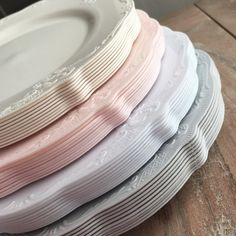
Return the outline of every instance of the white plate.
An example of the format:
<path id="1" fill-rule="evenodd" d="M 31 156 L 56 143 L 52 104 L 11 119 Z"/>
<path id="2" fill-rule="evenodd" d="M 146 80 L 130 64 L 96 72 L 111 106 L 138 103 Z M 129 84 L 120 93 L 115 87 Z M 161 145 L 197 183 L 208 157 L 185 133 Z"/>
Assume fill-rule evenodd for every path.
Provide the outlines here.
<path id="1" fill-rule="evenodd" d="M 78 66 L 82 64 L 94 50 L 98 46 L 105 40 L 108 40 L 109 35 L 116 30 L 121 21 L 124 17 L 121 13 L 125 11 L 121 8 L 127 7 L 122 1 L 114 0 L 109 1 L 105 0 L 94 1 L 72 0 L 60 0 L 54 1 L 48 0 L 44 0 L 34 4 L 22 11 L 18 13 L 1 20 L 0 25 L 1 34 L 0 39 L 0 73 L 4 79 L 1 80 L 0 93 L 0 109 L 6 108 L 14 101 L 16 96 L 29 90 L 33 85 L 49 76 L 59 68 L 61 71 L 63 67 L 71 66 L 74 62 Z"/>
<path id="2" fill-rule="evenodd" d="M 102 0 L 96 2 L 77 0 L 62 0 L 54 1 L 46 0 L 35 4 L 28 8 L 1 21 L 0 28 L 4 33 L 0 40 L 0 71 L 6 78 L 0 82 L 0 129 L 2 134 L 0 138 L 0 148 L 7 146 L 23 139 L 45 127 L 76 106 L 87 100 L 95 90 L 101 86 L 118 70 L 130 53 L 132 45 L 140 30 L 140 23 L 132 1 Z M 47 114 L 49 109 L 51 113 Z"/>
<path id="3" fill-rule="evenodd" d="M 3 225 L 5 230 L 12 230 L 21 228 L 22 231 L 30 231 L 44 226 L 59 219 L 72 211 L 79 206 L 103 194 L 116 186 L 133 174 L 139 169 L 152 157 L 162 144 L 170 138 L 176 133 L 179 124 L 190 108 L 195 98 L 198 88 L 198 78 L 196 72 L 197 61 L 193 47 L 187 36 L 181 33 L 174 33 L 165 27 L 166 45 L 166 53 L 163 60 L 162 67 L 159 78 L 150 93 L 131 115 L 128 122 L 118 128 L 99 144 L 82 158 L 67 168 L 37 183 L 31 185 L 0 201 L 0 229 Z"/>

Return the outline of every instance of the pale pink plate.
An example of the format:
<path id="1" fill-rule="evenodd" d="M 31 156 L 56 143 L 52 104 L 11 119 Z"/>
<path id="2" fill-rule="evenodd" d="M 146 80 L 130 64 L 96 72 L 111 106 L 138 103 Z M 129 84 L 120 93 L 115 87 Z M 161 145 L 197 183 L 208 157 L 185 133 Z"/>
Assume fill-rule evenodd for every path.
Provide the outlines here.
<path id="1" fill-rule="evenodd" d="M 156 21 L 152 20 L 143 12 L 139 11 L 139 15 L 141 19 L 142 27 L 141 33 L 134 45 L 131 53 L 128 59 L 120 70 L 113 76 L 111 80 L 100 89 L 85 103 L 78 107 L 44 130 L 33 136 L 19 143 L 4 149 L 0 151 L 0 197 L 6 196 L 26 185 L 51 174 L 66 166 L 79 158 L 98 143 L 115 128 L 127 120 L 132 111 L 143 99 L 152 87 L 155 82 L 160 70 L 161 59 L 164 53 L 165 46 L 163 32 L 161 27 Z M 72 148 L 76 148 L 76 152 L 70 152 Z"/>

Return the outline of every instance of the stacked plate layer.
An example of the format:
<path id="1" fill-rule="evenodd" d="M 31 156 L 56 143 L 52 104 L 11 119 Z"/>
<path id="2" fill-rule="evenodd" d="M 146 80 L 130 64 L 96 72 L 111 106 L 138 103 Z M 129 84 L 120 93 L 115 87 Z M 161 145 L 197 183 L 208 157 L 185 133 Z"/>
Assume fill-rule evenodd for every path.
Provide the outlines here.
<path id="1" fill-rule="evenodd" d="M 0 148 L 17 142 L 31 135 L 44 128 L 73 108 L 87 100 L 93 92 L 105 83 L 121 66 L 127 58 L 131 50 L 132 45 L 140 30 L 140 23 L 132 1 L 109 1 L 105 0 L 97 1 L 70 0 L 48 1 L 44 0 L 29 7 L 19 13 L 2 20 L 0 25 L 0 29 L 3 35 L 0 39 L 1 51 L 1 75 L 8 78 L 2 82 L 0 89 Z"/>
<path id="2" fill-rule="evenodd" d="M 190 42 L 187 37 L 180 33 L 175 33 L 167 29 L 164 29 L 168 45 L 166 49 L 162 70 L 157 82 L 146 98 L 134 111 L 127 122 L 115 130 L 111 135 L 106 138 L 80 160 L 59 172 L 41 181 L 24 188 L 8 198 L 4 199 L 0 203 L 0 222 L 5 225 L 3 215 L 7 216 L 6 220 L 9 224 L 9 229 L 13 230 L 15 222 L 16 231 L 21 226 L 25 225 L 25 231 L 27 231 L 44 226 L 66 215 L 83 204 L 107 192 L 122 182 L 139 169 L 150 159 L 161 146 L 166 141 L 176 133 L 179 124 L 190 108 L 196 96 L 198 85 L 198 79 L 196 71 L 197 63 L 194 50 Z M 165 62 L 172 62 L 171 70 Z M 34 218 L 35 211 L 41 218 Z M 179 67 L 179 62 L 183 63 L 183 68 Z M 14 198 L 15 206 L 10 204 Z M 60 209 L 56 208 L 60 201 Z M 171 79 L 172 85 L 168 84 Z M 20 204 L 20 209 L 16 206 Z"/>
<path id="3" fill-rule="evenodd" d="M 162 29 L 156 21 L 152 20 L 144 13 L 140 12 L 140 16 L 143 27 L 143 29 L 133 47 L 132 52 L 127 60 L 120 70 L 98 91 L 85 103 L 72 111 L 52 125 L 23 142 L 16 144 L 4 149 L 0 154 L 1 163 L 0 164 L 0 176 L 1 180 L 0 187 L 0 197 L 3 197 L 34 181 L 51 174 L 69 164 L 83 155 L 93 147 L 115 128 L 128 119 L 131 112 L 145 96 L 151 88 L 156 80 L 160 70 L 161 59 L 164 53 L 165 43 Z M 147 47 L 144 43 L 148 43 Z"/>
<path id="4" fill-rule="evenodd" d="M 219 74 L 212 59 L 203 51 L 195 50 L 189 38 L 184 33 L 174 32 L 163 26 L 142 11 L 136 11 L 132 0 L 104 0 L 98 1 L 66 0 L 58 0 L 58 6 L 52 1 L 44 0 L 4 20 L 0 25 L 7 33 L 0 37 L 0 50 L 3 55 L 0 71 L 11 79 L 3 83 L 3 92 L 0 101 L 1 114 L 0 119 L 0 179 L 0 235 L 18 234 L 29 235 L 99 235 L 118 235 L 127 231 L 141 223 L 154 214 L 178 192 L 194 171 L 201 167 L 207 159 L 208 151 L 219 133 L 224 117 L 224 104 L 222 98 Z M 50 84 L 30 99 L 26 98 L 32 91 L 32 87 Z M 33 58 L 32 68 L 23 70 L 19 63 Z M 23 83 L 16 82 L 12 68 L 15 68 Z M 42 40 L 36 50 L 30 45 L 38 39 Z M 19 43 L 23 45 L 24 52 L 17 47 Z M 57 42 L 51 40 L 60 35 Z M 48 40 L 48 44 L 43 44 L 43 40 Z M 76 34 L 77 26 L 81 31 Z M 94 49 L 95 44 L 101 46 Z"/>

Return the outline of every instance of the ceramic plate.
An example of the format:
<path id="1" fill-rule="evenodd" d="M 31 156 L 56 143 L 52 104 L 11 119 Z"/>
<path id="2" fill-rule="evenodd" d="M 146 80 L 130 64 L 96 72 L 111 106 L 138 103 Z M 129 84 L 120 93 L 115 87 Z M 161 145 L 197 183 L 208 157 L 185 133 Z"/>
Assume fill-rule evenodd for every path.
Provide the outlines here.
<path id="1" fill-rule="evenodd" d="M 110 1 L 104 0 L 99 1 L 65 0 L 43 1 L 35 4 L 28 8 L 1 21 L 0 25 L 3 35 L 0 39 L 0 49 L 2 57 L 0 59 L 0 71 L 8 79 L 2 80 L 0 88 L 0 128 L 1 132 L 0 143 L 0 148 L 4 147 L 20 140 L 32 134 L 45 127 L 76 106 L 88 99 L 90 95 L 116 72 L 126 59 L 131 51 L 132 45 L 140 30 L 140 25 L 138 17 L 131 0 L 123 1 L 114 0 Z M 49 108 L 51 113 L 47 114 Z M 37 47 L 33 46 L 37 43 Z"/>
<path id="2" fill-rule="evenodd" d="M 13 221 L 18 226 L 26 227 L 23 231 L 28 231 L 36 229 L 55 221 L 69 213 L 79 206 L 103 194 L 116 186 L 133 174 L 139 169 L 152 157 L 162 144 L 174 135 L 178 128 L 179 123 L 186 114 L 194 101 L 198 88 L 198 80 L 196 72 L 196 66 L 197 62 L 194 49 L 187 36 L 181 33 L 174 33 L 165 27 L 165 36 L 167 44 L 160 75 L 152 90 L 141 104 L 134 111 L 127 122 L 113 132 L 104 140 L 77 162 L 65 169 L 39 182 L 29 186 L 0 201 L 0 222 L 4 222 L 9 220 L 9 226 L 13 229 Z M 72 149 L 70 152 L 77 151 Z M 171 63 L 172 67 L 168 67 Z"/>
<path id="3" fill-rule="evenodd" d="M 109 132 L 128 118 L 131 112 L 145 96 L 154 84 L 159 73 L 161 61 L 164 51 L 164 39 L 163 30 L 156 21 L 152 20 L 144 13 L 140 13 L 143 24 L 143 29 L 133 48 L 131 55 L 123 66 L 106 85 L 99 90 L 85 103 L 48 128 L 27 140 L 23 142 L 4 149 L 0 154 L 0 158 L 2 162 L 0 175 L 2 179 L 0 186 L 0 196 L 3 197 L 25 185 L 41 178 L 56 171 L 72 162 L 80 157 L 105 137 Z M 148 42 L 148 46 L 144 45 Z"/>

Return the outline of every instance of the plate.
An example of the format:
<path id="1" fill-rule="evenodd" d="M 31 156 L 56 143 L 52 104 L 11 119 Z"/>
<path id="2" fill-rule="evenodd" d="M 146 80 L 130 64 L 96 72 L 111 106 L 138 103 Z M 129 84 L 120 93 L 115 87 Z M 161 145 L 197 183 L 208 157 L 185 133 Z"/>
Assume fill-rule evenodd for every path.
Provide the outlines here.
<path id="1" fill-rule="evenodd" d="M 35 4 L 18 13 L 6 18 L 0 22 L 1 31 L 5 33 L 0 38 L 0 49 L 2 57 L 0 59 L 0 72 L 9 79 L 2 80 L 0 88 L 0 148 L 10 145 L 27 137 L 47 126 L 73 108 L 88 99 L 94 91 L 104 84 L 121 66 L 128 56 L 140 30 L 140 22 L 131 0 L 123 1 L 116 0 L 108 1 L 104 0 L 98 1 L 66 0 L 49 1 L 45 0 Z M 50 108 L 50 116 L 47 114 Z M 37 41 L 37 47 L 34 46 Z"/>
<path id="2" fill-rule="evenodd" d="M 0 196 L 3 197 L 34 181 L 38 180 L 66 166 L 79 158 L 93 147 L 115 128 L 128 119 L 131 112 L 145 96 L 150 90 L 157 78 L 160 69 L 161 59 L 164 53 L 165 43 L 162 29 L 156 21 L 152 20 L 144 13 L 139 13 L 144 26 L 140 36 L 135 44 L 130 56 L 123 66 L 104 87 L 99 90 L 85 103 L 74 110 L 46 129 L 25 141 L 6 148 L 0 152 L 0 167 L 2 180 L 0 184 Z M 148 42 L 148 47 L 144 44 Z M 152 51 L 155 47 L 156 52 Z"/>
<path id="3" fill-rule="evenodd" d="M 127 122 L 118 128 L 82 158 L 68 167 L 55 174 L 48 177 L 39 182 L 33 184 L 0 201 L 0 222 L 3 222 L 3 226 L 8 226 L 7 230 L 21 227 L 22 232 L 37 229 L 57 220 L 62 217 L 68 214 L 83 204 L 101 195 L 115 187 L 132 175 L 143 166 L 146 162 L 150 160 L 163 143 L 173 136 L 176 132 L 179 124 L 190 108 L 196 96 L 198 88 L 198 79 L 196 71 L 196 66 L 197 62 L 194 49 L 187 36 L 181 33 L 174 33 L 165 27 L 166 48 L 166 52 L 163 60 L 161 72 L 159 77 L 153 88 L 141 104 L 134 111 Z M 170 81 L 174 83 L 170 87 Z M 71 148 L 70 153 L 75 152 Z"/>

